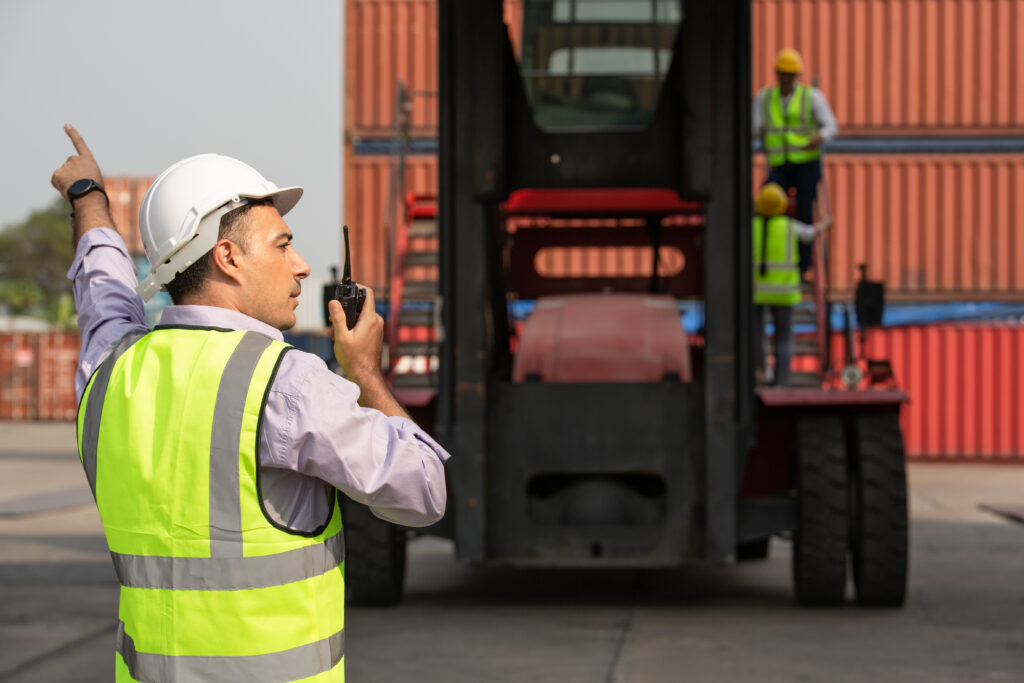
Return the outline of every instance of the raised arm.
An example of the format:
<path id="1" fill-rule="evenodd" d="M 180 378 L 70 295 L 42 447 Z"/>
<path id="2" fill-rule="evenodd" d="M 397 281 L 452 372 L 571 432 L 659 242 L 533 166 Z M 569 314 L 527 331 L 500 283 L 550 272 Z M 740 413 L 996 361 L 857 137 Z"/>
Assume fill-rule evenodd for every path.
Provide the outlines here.
<path id="1" fill-rule="evenodd" d="M 72 280 L 75 305 L 78 313 L 78 324 L 82 334 L 82 346 L 75 381 L 77 397 L 81 398 L 86 382 L 100 362 L 105 358 L 111 346 L 129 332 L 146 330 L 145 315 L 141 299 L 136 292 L 137 274 L 124 242 L 114 229 L 106 194 L 96 188 L 71 200 L 73 239 L 77 253 L 67 276 Z M 82 137 L 72 125 L 65 125 L 65 130 L 77 153 L 69 157 L 52 175 L 51 183 L 67 200 L 69 189 L 79 181 L 94 181 L 102 187 L 103 178 L 99 166 Z"/>

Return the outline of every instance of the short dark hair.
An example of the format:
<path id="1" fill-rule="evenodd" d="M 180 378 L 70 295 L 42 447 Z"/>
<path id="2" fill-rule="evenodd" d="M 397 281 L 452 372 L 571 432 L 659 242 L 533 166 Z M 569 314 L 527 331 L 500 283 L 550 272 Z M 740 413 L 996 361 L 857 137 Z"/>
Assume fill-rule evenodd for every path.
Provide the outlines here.
<path id="1" fill-rule="evenodd" d="M 166 288 L 173 302 L 178 305 L 186 298 L 201 291 L 213 268 L 212 250 L 175 276 L 171 282 L 166 284 Z M 224 214 L 221 218 L 218 234 L 218 240 L 227 238 L 239 245 L 244 253 L 248 249 L 247 216 L 252 206 L 273 205 L 273 199 L 252 199 L 245 205 Z"/>

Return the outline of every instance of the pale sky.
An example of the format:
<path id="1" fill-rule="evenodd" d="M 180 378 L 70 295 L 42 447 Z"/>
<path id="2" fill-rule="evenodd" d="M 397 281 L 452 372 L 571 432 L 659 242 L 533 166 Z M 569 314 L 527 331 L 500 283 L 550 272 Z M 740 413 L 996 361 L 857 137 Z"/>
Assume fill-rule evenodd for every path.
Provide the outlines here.
<path id="1" fill-rule="evenodd" d="M 65 122 L 74 124 L 94 152 L 105 176 L 154 176 L 177 160 L 197 153 L 214 152 L 240 158 L 280 186 L 302 185 L 305 196 L 286 218 L 314 275 L 328 275 L 328 266 L 339 263 L 342 192 L 342 0 L 99 0 L 0 0 L 0 127 L 4 146 L 0 168 L 0 226 L 24 220 L 32 209 L 45 207 L 58 195 L 49 182 L 52 173 L 74 150 L 62 128 Z"/>

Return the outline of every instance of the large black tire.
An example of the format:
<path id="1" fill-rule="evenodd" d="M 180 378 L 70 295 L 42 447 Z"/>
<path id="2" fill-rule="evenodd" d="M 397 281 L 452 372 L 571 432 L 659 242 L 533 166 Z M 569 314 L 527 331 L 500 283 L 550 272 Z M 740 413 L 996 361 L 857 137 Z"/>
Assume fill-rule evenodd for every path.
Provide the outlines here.
<path id="1" fill-rule="evenodd" d="M 846 448 L 842 421 L 836 416 L 808 416 L 798 418 L 796 422 L 794 450 L 795 478 L 798 493 L 797 516 L 794 538 L 792 567 L 796 599 L 801 605 L 816 606 L 840 605 L 845 601 L 848 525 L 847 511 L 848 499 Z"/>
<path id="2" fill-rule="evenodd" d="M 356 605 L 395 605 L 402 600 L 406 560 L 406 533 L 403 528 L 379 519 L 372 514 L 367 506 L 343 498 L 342 505 L 342 519 L 344 528 L 346 549 L 345 570 L 346 596 L 348 603 Z"/>
<path id="3" fill-rule="evenodd" d="M 861 415 L 854 420 L 851 438 L 851 481 L 850 489 L 851 507 L 850 546 L 857 603 L 865 605 L 899 607 L 905 603 L 907 582 L 908 550 L 908 519 L 906 473 L 903 441 L 897 414 Z"/>

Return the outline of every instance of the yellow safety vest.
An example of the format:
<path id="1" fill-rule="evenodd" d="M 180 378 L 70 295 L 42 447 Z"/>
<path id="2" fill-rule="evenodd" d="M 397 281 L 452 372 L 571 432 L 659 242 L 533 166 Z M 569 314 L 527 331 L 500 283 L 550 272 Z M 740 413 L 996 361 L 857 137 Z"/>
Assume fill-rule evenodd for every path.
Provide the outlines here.
<path id="1" fill-rule="evenodd" d="M 328 516 L 317 529 L 297 530 L 270 520 L 263 508 L 260 490 L 259 431 L 267 396 L 282 357 L 292 347 L 255 332 L 159 327 L 151 333 L 124 338 L 90 378 L 78 412 L 79 453 L 99 511 L 121 589 L 115 663 L 117 681 L 344 681 L 344 542 L 337 494 L 331 489 Z"/>
<path id="2" fill-rule="evenodd" d="M 763 216 L 757 215 L 753 221 L 754 304 L 761 305 L 794 306 L 801 301 L 801 285 L 798 261 L 798 238 L 795 223 L 787 216 L 773 216 L 766 221 Z"/>
<path id="3" fill-rule="evenodd" d="M 764 127 L 764 150 L 770 166 L 778 166 L 787 162 L 794 163 L 805 163 L 819 159 L 821 154 L 820 147 L 807 150 L 801 149 L 808 144 L 811 136 L 819 130 L 819 123 L 814 119 L 811 101 L 813 88 L 797 83 L 784 113 L 781 104 L 781 94 L 778 86 L 762 90 L 761 97 L 762 119 Z"/>

